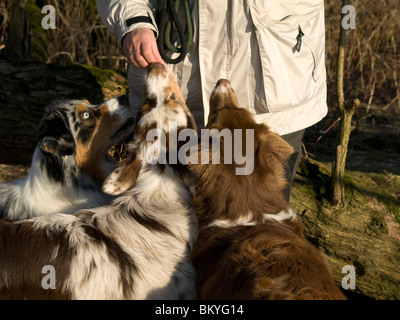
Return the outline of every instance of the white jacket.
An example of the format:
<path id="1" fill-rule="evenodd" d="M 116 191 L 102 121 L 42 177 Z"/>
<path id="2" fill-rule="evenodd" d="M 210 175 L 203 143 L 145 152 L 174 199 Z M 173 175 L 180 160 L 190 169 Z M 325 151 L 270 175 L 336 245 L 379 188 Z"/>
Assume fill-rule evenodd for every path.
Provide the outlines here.
<path id="1" fill-rule="evenodd" d="M 207 120 L 210 94 L 217 80 L 221 78 L 229 79 L 238 96 L 240 106 L 250 110 L 258 122 L 266 123 L 277 133 L 283 135 L 306 128 L 320 121 L 327 114 L 326 93 L 324 4 L 321 0 L 191 0 L 192 16 L 194 23 L 194 43 L 189 47 L 187 56 L 182 62 L 172 67 L 177 76 L 179 85 L 189 107 L 197 119 Z M 158 34 L 155 16 L 157 8 L 161 6 L 162 1 L 126 0 L 97 0 L 98 10 L 106 27 L 121 40 L 126 33 L 140 27 L 147 27 L 152 29 Z M 142 70 L 129 67 L 128 80 L 132 92 L 131 101 L 136 107 L 140 106 Z M 126 21 L 132 17 L 148 17 L 149 22 L 139 22 L 127 27 Z M 299 33 L 299 26 L 303 34 L 300 51 L 296 50 L 297 37 Z"/>

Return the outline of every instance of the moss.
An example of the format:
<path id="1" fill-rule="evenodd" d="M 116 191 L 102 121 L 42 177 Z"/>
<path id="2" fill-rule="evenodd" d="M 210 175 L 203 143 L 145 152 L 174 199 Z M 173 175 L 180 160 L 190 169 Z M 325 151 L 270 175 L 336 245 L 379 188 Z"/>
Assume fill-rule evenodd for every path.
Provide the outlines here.
<path id="1" fill-rule="evenodd" d="M 320 191 L 325 189 L 330 179 L 330 163 L 320 163 L 316 161 L 310 161 L 313 163 L 303 163 L 299 169 L 293 185 L 291 200 L 291 205 L 299 213 L 299 218 L 303 221 L 306 237 L 318 248 L 325 253 L 332 269 L 335 281 L 339 284 L 343 276 L 340 271 L 343 266 L 350 264 L 356 265 L 357 285 L 357 293 L 376 299 L 400 299 L 400 292 L 398 284 L 400 280 L 400 274 L 397 272 L 400 258 L 400 243 L 389 234 L 389 226 L 386 220 L 388 212 L 393 213 L 398 219 L 400 208 L 400 202 L 398 196 L 400 177 L 391 177 L 384 173 L 375 173 L 346 170 L 344 179 L 347 205 L 340 209 L 331 207 L 326 197 L 321 197 Z M 391 179 L 389 184 L 387 179 Z"/>
<path id="2" fill-rule="evenodd" d="M 400 205 L 398 200 L 394 199 L 395 198 L 391 196 L 382 197 L 381 202 L 382 200 L 382 202 L 391 214 L 393 214 L 394 218 L 395 218 L 396 222 L 400 224 Z"/>
<path id="3" fill-rule="evenodd" d="M 82 65 L 80 65 L 89 71 L 96 79 L 101 86 L 103 86 L 116 72 L 112 70 L 105 69 L 101 69 L 97 67 Z"/>
<path id="4" fill-rule="evenodd" d="M 28 0 L 24 8 L 29 12 L 29 16 L 31 28 L 31 57 L 36 60 L 42 62 L 46 62 L 44 58 L 46 56 L 45 51 L 47 44 L 47 32 L 56 32 L 50 29 L 46 30 L 42 28 L 42 20 L 45 15 L 41 12 L 41 8 L 39 8 L 33 0 Z"/>
<path id="5" fill-rule="evenodd" d="M 388 229 L 387 225 L 385 221 L 385 217 L 382 215 L 378 213 L 374 212 L 375 213 L 371 213 L 371 218 L 370 222 L 366 227 L 366 233 L 372 235 L 376 235 L 378 236 L 382 234 L 386 234 L 388 233 Z"/>
<path id="6" fill-rule="evenodd" d="M 128 84 L 126 78 L 126 74 L 122 72 L 106 69 L 102 69 L 97 67 L 82 65 L 80 66 L 87 70 L 95 77 L 97 81 L 103 89 L 106 89 L 105 96 L 105 100 L 113 96 L 122 94 L 124 95 L 129 93 Z"/>

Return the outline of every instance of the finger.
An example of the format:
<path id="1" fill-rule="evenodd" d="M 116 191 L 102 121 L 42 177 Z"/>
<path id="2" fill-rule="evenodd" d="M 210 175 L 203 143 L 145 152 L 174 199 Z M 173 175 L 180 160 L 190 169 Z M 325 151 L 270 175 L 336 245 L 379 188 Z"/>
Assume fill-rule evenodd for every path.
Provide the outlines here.
<path id="1" fill-rule="evenodd" d="M 130 64 L 134 67 L 139 68 L 143 68 L 147 67 L 148 63 L 147 64 L 145 57 L 144 59 L 139 49 L 135 51 L 132 46 L 130 50 L 131 50 L 130 52 L 126 53 L 125 53 L 129 64 Z M 130 51 L 129 50 L 125 50 L 128 51 Z"/>
<path id="2" fill-rule="evenodd" d="M 133 66 L 136 67 L 137 67 L 135 59 L 132 54 L 129 54 L 127 57 L 128 63 Z"/>
<path id="3" fill-rule="evenodd" d="M 135 54 L 136 56 L 137 51 L 135 51 L 133 46 L 128 46 L 130 47 L 124 47 L 124 52 L 125 56 L 127 59 L 129 64 L 133 65 L 134 67 L 136 64 L 136 59 Z"/>
<path id="4" fill-rule="evenodd" d="M 136 53 L 133 55 L 131 55 L 132 59 L 132 65 L 138 68 L 145 68 L 147 67 L 149 63 L 147 61 L 140 52 L 138 53 L 134 52 Z"/>
<path id="5" fill-rule="evenodd" d="M 157 62 L 157 61 L 153 54 L 153 50 L 151 46 L 147 45 L 142 47 L 142 55 L 144 59 L 145 59 L 148 64 L 152 63 Z"/>
<path id="6" fill-rule="evenodd" d="M 160 63 L 165 64 L 165 63 L 160 54 L 158 48 L 156 44 L 154 47 L 153 45 L 153 54 L 155 61 Z"/>
<path id="7" fill-rule="evenodd" d="M 153 61 L 153 62 L 157 62 L 165 64 L 165 63 L 159 52 L 157 43 L 154 38 L 154 40 L 150 48 L 151 50 L 151 54 Z"/>
<path id="8" fill-rule="evenodd" d="M 134 52 L 134 47 L 132 39 L 133 32 L 129 32 L 125 37 L 123 41 L 123 50 L 126 58 L 129 60 L 130 57 L 129 56 L 131 52 Z"/>

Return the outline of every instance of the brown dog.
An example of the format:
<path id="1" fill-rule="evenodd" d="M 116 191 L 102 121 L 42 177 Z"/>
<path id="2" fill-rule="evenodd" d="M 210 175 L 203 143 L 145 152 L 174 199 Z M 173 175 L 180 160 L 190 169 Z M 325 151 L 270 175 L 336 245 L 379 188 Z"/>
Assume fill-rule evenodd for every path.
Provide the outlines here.
<path id="1" fill-rule="evenodd" d="M 228 129 L 233 137 L 231 146 L 226 144 L 226 136 L 220 143 L 220 159 L 224 159 L 227 148 L 245 150 L 248 143 L 253 143 L 252 152 L 246 159 L 253 162 L 253 170 L 247 174 L 238 175 L 236 169 L 244 166 L 236 161 L 218 164 L 191 164 L 190 170 L 195 180 L 195 194 L 194 203 L 197 213 L 199 225 L 199 235 L 192 253 L 192 260 L 197 271 L 198 298 L 203 299 L 345 299 L 334 283 L 328 265 L 321 253 L 305 239 L 301 223 L 284 198 L 282 191 L 286 183 L 284 176 L 284 164 L 292 152 L 292 148 L 280 137 L 263 124 L 257 124 L 252 116 L 247 110 L 239 108 L 237 98 L 228 80 L 221 79 L 217 84 L 211 96 L 210 103 L 211 108 L 207 128 L 222 131 Z M 239 128 L 243 133 L 240 140 L 232 133 Z M 214 159 L 213 148 L 209 148 L 209 159 Z"/>

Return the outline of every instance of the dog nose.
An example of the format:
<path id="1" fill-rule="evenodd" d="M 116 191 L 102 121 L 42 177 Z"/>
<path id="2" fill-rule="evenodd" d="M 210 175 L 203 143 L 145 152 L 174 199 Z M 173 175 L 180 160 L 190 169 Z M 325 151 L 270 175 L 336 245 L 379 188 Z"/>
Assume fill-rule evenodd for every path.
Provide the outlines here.
<path id="1" fill-rule="evenodd" d="M 166 65 L 165 65 L 161 63 L 152 63 L 147 66 L 148 74 L 159 74 L 164 73 L 168 70 L 167 69 Z"/>
<path id="2" fill-rule="evenodd" d="M 225 87 L 231 86 L 230 81 L 226 79 L 219 79 L 216 84 L 216 87 L 222 86 L 226 86 Z"/>
<path id="3" fill-rule="evenodd" d="M 155 62 L 157 63 L 150 63 L 148 67 L 148 68 L 150 71 L 154 69 L 165 69 L 165 65 L 161 63 Z"/>

